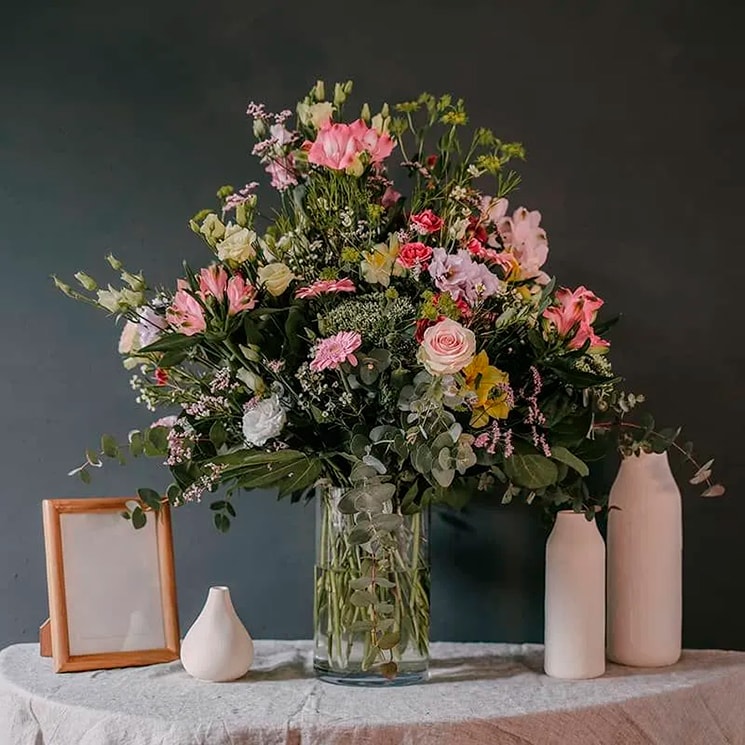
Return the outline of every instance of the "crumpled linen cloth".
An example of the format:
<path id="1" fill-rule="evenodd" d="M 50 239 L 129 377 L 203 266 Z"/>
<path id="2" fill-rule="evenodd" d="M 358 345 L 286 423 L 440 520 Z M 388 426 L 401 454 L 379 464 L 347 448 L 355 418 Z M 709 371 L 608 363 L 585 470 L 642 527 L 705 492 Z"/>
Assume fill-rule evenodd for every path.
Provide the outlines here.
<path id="1" fill-rule="evenodd" d="M 254 665 L 247 676 L 234 683 L 209 684 L 190 678 L 178 662 L 150 667 L 80 673 L 53 674 L 50 660 L 39 657 L 37 644 L 15 645 L 0 652 L 0 745 L 534 745 L 745 745 L 745 652 L 690 651 L 673 667 L 662 669 L 633 669 L 610 665 L 604 678 L 584 681 L 562 681 L 546 677 L 542 671 L 542 646 L 532 645 L 433 643 L 430 682 L 409 687 L 376 689 L 333 686 L 313 678 L 311 641 L 256 641 Z"/>

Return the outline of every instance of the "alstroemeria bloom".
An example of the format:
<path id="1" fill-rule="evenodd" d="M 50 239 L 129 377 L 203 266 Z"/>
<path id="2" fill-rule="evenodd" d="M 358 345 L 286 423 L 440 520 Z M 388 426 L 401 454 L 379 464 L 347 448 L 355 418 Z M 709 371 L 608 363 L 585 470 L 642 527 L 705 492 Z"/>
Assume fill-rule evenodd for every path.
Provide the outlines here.
<path id="1" fill-rule="evenodd" d="M 584 286 L 580 286 L 576 290 L 572 291 L 567 288 L 560 288 L 556 293 L 557 305 L 547 308 L 542 316 L 561 338 L 566 338 L 575 331 L 567 343 L 570 348 L 577 349 L 582 347 L 588 339 L 592 349 L 601 349 L 609 346 L 609 342 L 600 338 L 594 331 L 592 325 L 600 308 L 605 302 Z"/>
<path id="2" fill-rule="evenodd" d="M 300 288 L 295 292 L 295 297 L 299 299 L 304 299 L 313 298 L 323 294 L 327 294 L 343 292 L 356 292 L 356 287 L 353 281 L 348 278 L 337 280 L 319 280 L 308 286 Z"/>
<path id="3" fill-rule="evenodd" d="M 253 285 L 245 281 L 243 277 L 239 275 L 234 275 L 228 281 L 226 291 L 228 302 L 228 315 L 234 315 L 245 310 L 250 310 L 255 306 L 257 290 Z"/>
<path id="4" fill-rule="evenodd" d="M 206 323 L 202 307 L 196 298 L 185 289 L 183 281 L 179 281 L 179 288 L 175 295 L 172 303 L 167 310 L 166 315 L 169 324 L 174 330 L 187 336 L 191 336 L 205 331 Z"/>
<path id="5" fill-rule="evenodd" d="M 472 407 L 471 426 L 478 427 L 486 426 L 490 418 L 506 418 L 510 412 L 509 398 L 505 389 L 509 381 L 508 375 L 494 366 L 490 365 L 486 351 L 482 350 L 462 372 L 465 378 L 464 388 L 475 395 L 475 401 Z"/>
<path id="6" fill-rule="evenodd" d="M 363 120 L 358 119 L 348 127 L 362 150 L 366 151 L 369 155 L 372 162 L 377 163 L 390 156 L 395 146 L 395 141 L 385 132 L 379 132 L 374 128 L 370 128 Z"/>
<path id="7" fill-rule="evenodd" d="M 315 348 L 314 357 L 310 364 L 310 368 L 314 371 L 320 371 L 326 369 L 337 369 L 342 363 L 347 362 L 353 365 L 358 365 L 358 360 L 354 353 L 363 344 L 359 332 L 342 331 L 329 338 L 322 339 Z"/>
<path id="8" fill-rule="evenodd" d="M 198 277 L 199 287 L 199 293 L 202 299 L 206 300 L 209 295 L 221 301 L 224 296 L 228 280 L 228 275 L 222 266 L 214 264 L 209 267 L 201 269 Z"/>
<path id="9" fill-rule="evenodd" d="M 534 279 L 543 285 L 548 282 L 548 275 L 541 270 L 548 257 L 548 245 L 546 233 L 540 226 L 541 214 L 537 211 L 528 211 L 525 207 L 520 207 L 514 212 L 512 217 L 502 217 L 497 224 L 499 234 L 506 248 L 516 256 L 520 266 L 520 274 L 519 279 Z"/>
<path id="10" fill-rule="evenodd" d="M 316 138 L 308 151 L 308 159 L 309 163 L 330 168 L 334 170 L 345 170 L 353 166 L 363 148 L 355 137 L 349 126 L 345 124 L 328 122 L 320 129 Z"/>
<path id="11" fill-rule="evenodd" d="M 415 214 L 410 217 L 410 221 L 415 230 L 419 233 L 425 235 L 440 231 L 444 225 L 443 220 L 430 209 L 427 209 L 422 212 Z"/>

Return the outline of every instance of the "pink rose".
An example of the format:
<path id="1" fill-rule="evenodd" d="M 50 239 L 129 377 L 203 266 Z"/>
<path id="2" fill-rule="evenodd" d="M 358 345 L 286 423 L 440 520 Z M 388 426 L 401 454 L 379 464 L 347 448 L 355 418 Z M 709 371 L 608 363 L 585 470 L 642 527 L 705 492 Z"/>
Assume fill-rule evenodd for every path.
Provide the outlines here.
<path id="1" fill-rule="evenodd" d="M 425 270 L 432 255 L 432 249 L 420 242 L 412 242 L 402 245 L 397 256 L 396 261 L 402 266 L 408 269 L 418 267 Z"/>
<path id="2" fill-rule="evenodd" d="M 421 234 L 429 234 L 440 231 L 444 224 L 442 219 L 434 213 L 430 208 L 420 213 L 415 214 L 410 217 L 410 221 L 417 232 Z"/>
<path id="3" fill-rule="evenodd" d="M 335 124 L 328 122 L 319 131 L 316 139 L 312 144 L 308 152 L 308 161 L 313 164 L 327 167 L 336 170 L 344 170 L 352 166 L 360 153 L 364 149 L 359 143 L 348 125 L 339 123 Z"/>
<path id="4" fill-rule="evenodd" d="M 446 318 L 424 330 L 421 346 L 418 351 L 417 358 L 429 373 L 433 375 L 445 375 L 457 373 L 469 364 L 475 355 L 476 341 L 474 333 L 457 322 Z"/>

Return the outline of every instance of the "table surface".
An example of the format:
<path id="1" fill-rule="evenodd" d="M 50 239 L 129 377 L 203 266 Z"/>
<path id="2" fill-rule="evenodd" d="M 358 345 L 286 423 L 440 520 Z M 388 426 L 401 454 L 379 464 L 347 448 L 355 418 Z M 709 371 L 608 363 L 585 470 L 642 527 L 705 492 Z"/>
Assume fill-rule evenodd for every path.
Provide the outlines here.
<path id="1" fill-rule="evenodd" d="M 541 645 L 433 643 L 430 681 L 424 684 L 399 688 L 370 689 L 335 686 L 315 680 L 312 673 L 312 642 L 258 640 L 253 668 L 240 682 L 212 684 L 190 678 L 178 662 L 142 668 L 54 675 L 50 660 L 38 656 L 38 645 L 15 645 L 0 652 L 0 745 L 254 745 L 341 745 L 346 743 L 428 745 L 558 743 L 607 743 L 671 745 L 745 745 L 745 652 L 688 651 L 677 665 L 661 669 L 636 669 L 610 665 L 604 678 L 584 681 L 560 681 L 543 675 Z"/>

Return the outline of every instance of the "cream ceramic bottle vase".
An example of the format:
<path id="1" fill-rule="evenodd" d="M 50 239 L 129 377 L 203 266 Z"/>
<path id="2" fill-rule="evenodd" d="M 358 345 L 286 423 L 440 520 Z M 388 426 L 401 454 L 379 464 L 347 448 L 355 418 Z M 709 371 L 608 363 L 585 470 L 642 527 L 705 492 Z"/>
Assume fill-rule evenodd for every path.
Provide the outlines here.
<path id="1" fill-rule="evenodd" d="M 610 510 L 608 522 L 608 656 L 611 661 L 630 666 L 653 667 L 672 665 L 679 659 L 681 651 L 682 611 L 682 520 L 681 495 L 670 469 L 667 454 L 643 454 L 624 458 L 610 493 L 610 506 L 619 508 Z"/>
<path id="2" fill-rule="evenodd" d="M 546 545 L 545 633 L 545 671 L 549 676 L 568 679 L 583 679 L 601 676 L 605 671 L 605 545 L 594 520 L 588 521 L 583 513 L 563 510 L 557 514 L 556 521 Z"/>
<path id="3" fill-rule="evenodd" d="M 245 675 L 253 661 L 254 652 L 252 639 L 238 617 L 234 609 L 228 588 L 223 586 L 210 587 L 205 606 L 185 637 L 181 646 L 181 661 L 186 671 L 195 678 L 212 682 L 222 682 L 235 680 Z"/>

